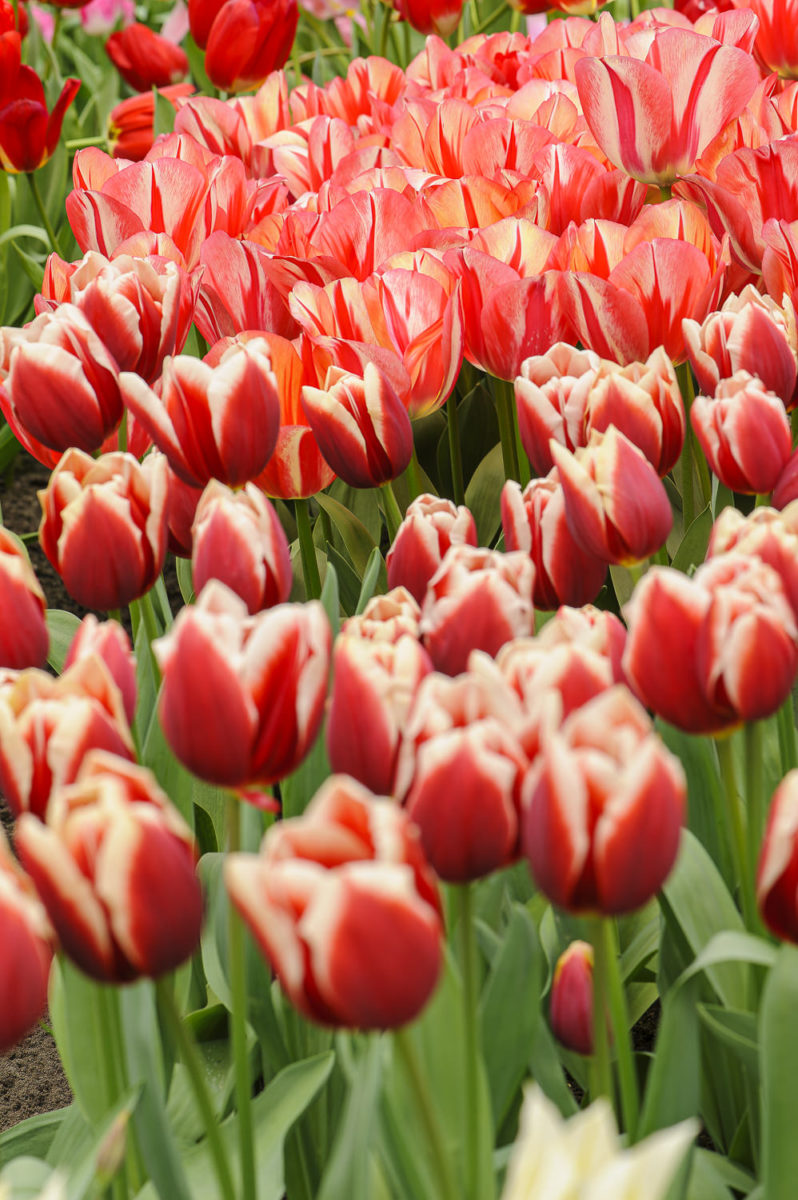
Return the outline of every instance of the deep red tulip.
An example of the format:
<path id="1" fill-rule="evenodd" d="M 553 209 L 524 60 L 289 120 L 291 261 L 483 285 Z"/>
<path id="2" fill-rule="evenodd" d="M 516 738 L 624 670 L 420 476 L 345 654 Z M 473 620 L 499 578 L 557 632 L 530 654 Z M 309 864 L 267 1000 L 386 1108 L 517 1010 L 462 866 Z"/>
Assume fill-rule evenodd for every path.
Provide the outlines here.
<path id="1" fill-rule="evenodd" d="M 622 685 L 603 693 L 572 714 L 557 733 L 548 738 L 524 785 L 523 848 L 538 886 L 553 903 L 574 912 L 625 913 L 639 908 L 655 895 L 675 864 L 686 801 L 686 779 L 680 762 L 660 741 L 647 714 Z"/>
<path id="2" fill-rule="evenodd" d="M 415 29 L 425 35 L 433 34 L 446 39 L 457 27 L 462 16 L 463 0 L 394 0 L 394 6 L 402 19 L 406 21 Z"/>
<path id="3" fill-rule="evenodd" d="M 87 757 L 75 783 L 54 793 L 45 824 L 27 813 L 18 822 L 16 842 L 23 864 L 32 877 L 65 952 L 91 977 L 104 982 L 125 982 L 140 976 L 157 978 L 184 962 L 198 945 L 203 915 L 202 893 L 195 869 L 196 850 L 190 830 L 158 785 L 151 772 L 107 753 L 94 752 Z"/>
<path id="4" fill-rule="evenodd" d="M 272 966 L 289 1000 L 304 1016 L 325 1025 L 382 1030 L 403 1025 L 417 1016 L 434 990 L 442 964 L 440 903 L 434 878 L 423 855 L 415 828 L 399 808 L 373 795 L 347 776 L 332 776 L 315 796 L 302 817 L 279 823 L 268 832 L 259 855 L 230 854 L 224 867 L 227 890 Z"/>
<path id="5" fill-rule="evenodd" d="M 798 943 L 798 901 L 795 882 L 798 871 L 798 771 L 792 770 L 783 779 L 772 797 L 759 861 L 756 884 L 756 893 L 759 910 L 764 924 L 779 938 Z"/>
<path id="6" fill-rule="evenodd" d="M 66 672 L 74 663 L 91 655 L 97 655 L 103 662 L 120 692 L 128 724 L 132 725 L 135 714 L 137 695 L 136 662 L 130 640 L 124 628 L 115 620 L 100 622 L 92 613 L 83 619 L 70 644 L 62 669 Z"/>
<path id="7" fill-rule="evenodd" d="M 451 545 L 477 545 L 476 525 L 470 511 L 463 506 L 458 507 L 446 499 L 423 494 L 410 503 L 386 559 L 388 583 L 390 588 L 405 586 L 419 604 L 423 602 L 428 584 Z"/>
<path id="8" fill-rule="evenodd" d="M 293 582 L 288 542 L 275 509 L 262 492 L 250 483 L 241 491 L 235 492 L 213 479 L 205 489 L 197 506 L 193 525 L 192 574 L 194 590 L 198 595 L 210 579 L 218 579 L 244 600 L 250 615 L 288 600 Z"/>
<path id="9" fill-rule="evenodd" d="M 593 1051 L 593 973 L 594 953 L 591 944 L 581 941 L 571 943 L 563 954 L 559 957 L 555 966 L 550 998 L 550 1020 L 552 1031 L 559 1042 L 567 1048 L 583 1055 L 591 1055 Z"/>
<path id="10" fill-rule="evenodd" d="M 263 82 L 271 72 L 282 67 L 289 57 L 298 22 L 297 0 L 226 0 L 216 12 L 207 35 L 205 69 L 211 82 L 218 88 L 235 92 L 253 89 Z"/>
<path id="11" fill-rule="evenodd" d="M 123 79 L 137 92 L 146 92 L 153 87 L 160 88 L 177 83 L 183 79 L 190 69 L 187 56 L 180 46 L 158 34 L 145 25 L 134 23 L 112 34 L 107 40 L 105 46 L 106 52 Z"/>
<path id="12" fill-rule="evenodd" d="M 44 594 L 22 543 L 6 529 L 0 526 L 0 668 L 19 669 L 44 666 L 49 646 L 49 636 L 45 619 L 46 606 Z"/>
<path id="13" fill-rule="evenodd" d="M 12 173 L 33 172 L 52 156 L 59 141 L 64 114 L 80 88 L 80 80 L 72 78 L 66 80 L 52 112 L 48 113 L 44 90 L 40 78 L 30 66 L 20 64 L 20 35 L 17 31 L 0 32 L 0 169 Z"/>
<path id="14" fill-rule="evenodd" d="M 714 399 L 703 395 L 696 397 L 691 408 L 691 420 L 696 436 L 712 470 L 724 485 L 733 491 L 750 494 L 767 494 L 773 490 L 790 458 L 792 447 L 790 423 L 782 400 L 746 371 L 742 370 L 719 383 Z"/>
<path id="15" fill-rule="evenodd" d="M 133 758 L 133 744 L 126 720 L 121 694 L 104 663 L 95 655 L 79 661 L 58 678 L 37 670 L 25 671 L 0 683 L 0 789 L 14 815 L 29 811 L 43 821 L 52 790 L 75 779 L 86 754 L 90 749 L 103 749 L 120 756 Z"/>
<path id="16" fill-rule="evenodd" d="M 29 27 L 27 12 L 24 4 L 18 0 L 17 4 L 12 4 L 11 0 L 0 0 L 0 35 L 9 32 L 18 31 L 22 39 L 27 35 Z"/>
<path id="17" fill-rule="evenodd" d="M 0 830 L 0 951 L 4 968 L 0 972 L 0 1055 L 4 1055 L 31 1030 L 44 1013 L 47 1005 L 48 981 L 53 952 L 53 934 L 43 907 L 30 881 L 20 869 L 9 848 L 4 835 Z"/>
<path id="18" fill-rule="evenodd" d="M 195 605 L 182 609 L 169 633 L 154 644 L 163 677 L 159 709 L 161 724 L 173 752 L 188 769 L 209 782 L 235 788 L 251 784 L 269 785 L 294 770 L 313 745 L 321 724 L 329 669 L 331 633 L 323 608 L 317 601 L 301 605 L 280 605 L 250 617 L 242 600 L 218 581 L 209 582 Z"/>

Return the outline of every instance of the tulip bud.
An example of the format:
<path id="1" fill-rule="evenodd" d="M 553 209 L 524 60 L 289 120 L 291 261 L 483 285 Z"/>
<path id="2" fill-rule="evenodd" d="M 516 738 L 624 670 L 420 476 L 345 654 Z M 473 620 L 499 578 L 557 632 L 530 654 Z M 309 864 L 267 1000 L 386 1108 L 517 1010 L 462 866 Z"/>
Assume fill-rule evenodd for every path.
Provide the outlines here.
<path id="1" fill-rule="evenodd" d="M 759 910 L 765 925 L 779 938 L 798 943 L 798 905 L 794 880 L 798 871 L 798 771 L 792 770 L 784 778 L 774 793 L 769 810 L 767 824 L 761 850 L 756 881 L 756 893 Z"/>
<path id="2" fill-rule="evenodd" d="M 169 632 L 153 644 L 163 677 L 159 708 L 162 729 L 175 755 L 189 770 L 207 781 L 231 788 L 273 783 L 294 770 L 313 745 L 321 724 L 329 669 L 331 632 L 321 603 L 279 605 L 250 617 L 243 602 L 222 584 L 212 579 L 195 604 L 181 610 Z"/>
<path id="3" fill-rule="evenodd" d="M 194 950 L 199 940 L 203 909 L 202 893 L 195 870 L 196 850 L 189 829 L 158 786 L 152 773 L 107 753 L 94 752 L 86 758 L 76 782 L 54 793 L 45 824 L 27 813 L 19 820 L 16 841 L 21 860 L 33 879 L 64 950 L 85 973 L 103 982 L 125 982 L 143 975 L 155 978 L 180 965 Z"/>
<path id="4" fill-rule="evenodd" d="M 442 930 L 438 892 L 411 822 L 399 808 L 373 796 L 347 776 L 333 776 L 324 784 L 301 817 L 282 822 L 269 829 L 259 855 L 230 854 L 225 864 L 225 881 L 231 897 L 272 966 L 288 998 L 303 1015 L 322 1024 L 364 1029 L 385 1029 L 403 1025 L 416 1017 L 432 994 L 440 972 Z"/>
<path id="5" fill-rule="evenodd" d="M 298 24 L 298 0 L 226 0 L 218 9 L 209 30 L 205 58 L 205 69 L 210 80 L 218 88 L 228 91 L 247 91 L 261 84 L 272 71 L 280 69 L 288 59 Z"/>
<path id="6" fill-rule="evenodd" d="M 342 632 L 355 635 L 359 638 L 374 641 L 394 643 L 407 634 L 417 640 L 420 635 L 419 631 L 421 610 L 413 596 L 403 587 L 394 587 L 386 593 L 375 596 L 368 601 L 361 614 L 348 618 L 342 626 Z"/>
<path id="7" fill-rule="evenodd" d="M 100 623 L 93 614 L 89 614 L 82 621 L 70 644 L 63 666 L 64 673 L 75 663 L 93 654 L 100 657 L 120 692 L 128 724 L 133 725 L 137 698 L 136 661 L 128 634 L 118 622 L 111 620 Z"/>
<path id="8" fill-rule="evenodd" d="M 767 494 L 774 489 L 791 455 L 792 441 L 789 421 L 782 400 L 745 371 L 738 371 L 734 376 L 719 383 L 714 400 L 704 395 L 696 397 L 691 409 L 691 420 L 698 440 L 711 468 L 725 486 L 734 491 L 751 494 Z"/>
<path id="9" fill-rule="evenodd" d="M 334 367 L 328 369 L 324 389 L 306 386 L 302 387 L 302 406 L 322 454 L 332 469 L 351 486 L 368 488 L 381 485 L 402 473 L 410 462 L 413 446 L 412 428 L 406 409 L 387 377 L 373 362 L 367 362 L 362 378 Z"/>
<path id="10" fill-rule="evenodd" d="M 158 88 L 177 83 L 188 73 L 189 63 L 186 54 L 177 44 L 158 34 L 145 25 L 134 23 L 111 35 L 105 43 L 106 53 L 121 76 L 135 91 L 145 92 L 154 87 Z"/>
<path id="11" fill-rule="evenodd" d="M 574 941 L 559 958 L 555 967 L 550 1000 L 550 1019 L 552 1031 L 559 1042 L 567 1048 L 583 1055 L 591 1055 L 593 1051 L 593 971 L 594 955 L 592 945 L 583 941 Z"/>
<path id="12" fill-rule="evenodd" d="M 38 493 L 43 512 L 39 533 L 41 547 L 76 601 L 88 608 L 105 610 L 121 608 L 150 589 L 160 573 L 166 553 L 166 461 L 161 454 L 149 454 L 141 464 L 130 454 L 108 453 L 96 460 L 79 450 L 67 450 L 52 474 L 46 489 Z"/>
<path id="13" fill-rule="evenodd" d="M 213 479 L 205 489 L 197 507 L 193 529 L 192 574 L 195 592 L 199 594 L 209 579 L 218 579 L 244 600 L 251 614 L 287 601 L 291 592 L 292 576 L 288 542 L 275 509 L 254 484 L 247 484 L 243 491 L 237 493 Z"/>
<path id="14" fill-rule="evenodd" d="M 575 644 L 598 654 L 606 659 L 610 665 L 613 681 L 617 683 L 627 682 L 622 666 L 622 658 L 626 643 L 627 633 L 625 626 L 616 615 L 591 605 L 586 605 L 580 608 L 562 606 L 546 624 L 535 639 L 541 647 L 551 648 L 563 644 Z"/>
<path id="15" fill-rule="evenodd" d="M 515 379 L 515 395 L 518 413 L 519 430 L 523 446 L 533 468 L 540 475 L 546 475 L 554 465 L 549 443 L 552 438 L 572 451 L 586 443 L 584 425 L 588 397 L 603 361 L 592 350 L 575 350 L 569 343 L 559 342 L 545 354 L 530 357 L 522 364 L 520 376 Z"/>
<path id="16" fill-rule="evenodd" d="M 113 108 L 108 117 L 108 149 L 113 158 L 134 161 L 141 161 L 152 147 L 155 137 L 154 129 L 155 103 L 153 92 L 149 91 L 125 99 Z M 176 108 L 178 99 L 194 94 L 194 84 L 184 83 L 168 86 L 157 91 Z"/>
<path id="17" fill-rule="evenodd" d="M 389 589 L 400 585 L 408 589 L 419 604 L 423 602 L 428 583 L 437 570 L 450 546 L 466 544 L 477 546 L 476 526 L 470 511 L 463 506 L 457 507 L 451 501 L 424 494 L 411 501 L 386 559 Z"/>
<path id="18" fill-rule="evenodd" d="M 446 39 L 457 27 L 461 19 L 463 4 L 462 0 L 422 0 L 394 0 L 394 6 L 402 19 L 406 21 L 416 30 L 425 35 L 435 35 Z"/>
<path id="19" fill-rule="evenodd" d="M 43 667 L 48 653 L 49 639 L 45 616 L 46 610 L 45 597 L 22 543 L 6 529 L 0 526 L 0 668 L 21 669 L 28 667 Z"/>
<path id="20" fill-rule="evenodd" d="M 780 577 L 785 592 L 792 606 L 794 615 L 798 622 L 798 504 L 792 502 L 781 512 L 769 507 L 755 507 L 747 517 L 731 506 L 724 508 L 713 525 L 707 552 L 707 559 L 731 552 L 753 556 L 774 569 Z"/>
<path id="21" fill-rule="evenodd" d="M 53 934 L 43 908 L 30 881 L 19 868 L 11 853 L 4 835 L 0 829 L 0 954 L 3 960 L 0 975 L 0 1055 L 7 1053 L 35 1024 L 46 1009 L 49 972 L 51 963 Z"/>
<path id="22" fill-rule="evenodd" d="M 686 781 L 680 761 L 661 744 L 646 713 L 622 685 L 599 695 L 570 716 L 559 732 L 549 738 L 524 784 L 523 847 L 538 886 L 553 903 L 572 912 L 590 911 L 610 915 L 630 912 L 640 907 L 655 895 L 675 864 L 686 799 Z"/>

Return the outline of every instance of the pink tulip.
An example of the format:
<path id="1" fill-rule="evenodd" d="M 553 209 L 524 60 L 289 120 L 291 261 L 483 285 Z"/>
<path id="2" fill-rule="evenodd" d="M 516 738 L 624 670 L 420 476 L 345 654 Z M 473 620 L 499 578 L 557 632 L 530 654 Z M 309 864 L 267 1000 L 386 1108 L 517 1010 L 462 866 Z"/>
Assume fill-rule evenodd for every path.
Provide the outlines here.
<path id="1" fill-rule="evenodd" d="M 751 494 L 767 494 L 775 487 L 790 457 L 792 446 L 790 425 L 782 400 L 742 369 L 719 384 L 713 399 L 703 395 L 696 397 L 691 409 L 691 421 L 698 440 L 711 468 L 725 486 L 734 491 Z"/>
<path id="2" fill-rule="evenodd" d="M 458 507 L 448 500 L 424 494 L 411 501 L 386 559 L 388 582 L 390 589 L 400 585 L 408 589 L 418 603 L 422 603 L 430 580 L 435 573 L 450 546 L 464 544 L 477 545 L 476 526 L 469 510 L 463 506 Z"/>

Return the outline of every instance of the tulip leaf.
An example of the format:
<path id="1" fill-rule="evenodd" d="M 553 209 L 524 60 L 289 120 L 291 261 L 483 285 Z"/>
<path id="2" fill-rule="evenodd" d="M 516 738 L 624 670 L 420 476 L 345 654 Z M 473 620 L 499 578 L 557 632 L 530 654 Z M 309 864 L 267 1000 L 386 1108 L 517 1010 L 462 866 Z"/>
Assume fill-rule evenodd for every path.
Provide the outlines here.
<path id="1" fill-rule="evenodd" d="M 43 265 L 35 258 L 30 254 L 21 248 L 15 240 L 12 244 L 12 249 L 17 256 L 23 271 L 33 286 L 36 291 L 40 291 L 43 283 L 44 271 Z"/>
<path id="2" fill-rule="evenodd" d="M 51 1023 L 66 1076 L 81 1112 L 89 1122 L 99 1123 L 107 1109 L 109 1100 L 104 1062 L 107 1051 L 100 1032 L 102 1024 L 99 1018 L 100 986 L 81 973 L 66 957 L 54 961 L 51 970 L 49 997 Z"/>
<path id="3" fill-rule="evenodd" d="M 790 945 L 782 945 L 765 985 L 760 1011 L 760 1050 L 762 1110 L 762 1177 L 767 1200 L 794 1200 L 798 1170 L 798 1139 L 795 1135 L 795 1089 L 798 1076 L 798 1035 L 796 1031 L 796 1014 L 798 1010 L 798 949 Z"/>
<path id="4" fill-rule="evenodd" d="M 690 573 L 692 569 L 702 564 L 705 559 L 713 522 L 711 509 L 708 505 L 692 522 L 686 532 L 672 560 L 671 567 L 685 573 Z"/>
<path id="5" fill-rule="evenodd" d="M 756 1016 L 754 1013 L 724 1008 L 714 1004 L 699 1004 L 698 1013 L 703 1024 L 717 1039 L 730 1048 L 732 1052 L 752 1074 L 752 1078 L 756 1078 L 758 1071 L 758 1049 Z"/>
<path id="6" fill-rule="evenodd" d="M 621 608 L 628 602 L 634 590 L 635 582 L 634 577 L 627 567 L 620 565 L 612 564 L 609 568 L 610 575 L 617 600 Z"/>
<path id="7" fill-rule="evenodd" d="M 720 482 L 716 475 L 712 477 L 712 490 L 711 507 L 713 518 L 716 519 L 721 511 L 725 508 L 734 506 L 734 496 L 733 492 Z"/>
<path id="8" fill-rule="evenodd" d="M 686 733 L 657 718 L 656 723 L 657 731 L 668 748 L 679 757 L 687 776 L 688 788 L 687 823 L 689 828 L 713 860 L 728 888 L 733 886 L 734 873 L 724 828 L 720 825 L 717 816 L 725 802 L 717 765 L 717 756 L 710 739 Z"/>
<path id="9" fill-rule="evenodd" d="M 338 578 L 335 566 L 328 560 L 321 592 L 320 599 L 330 625 L 333 638 L 337 636 L 340 626 L 340 600 Z"/>
<path id="10" fill-rule="evenodd" d="M 332 496 L 320 492 L 315 498 L 319 505 L 329 516 L 342 538 L 347 551 L 359 576 L 365 572 L 369 558 L 375 545 L 375 540 L 361 521 L 351 512 Z"/>
<path id="11" fill-rule="evenodd" d="M 653 1061 L 649 1071 L 638 1133 L 640 1138 L 667 1127 L 695 1114 L 699 1109 L 700 1086 L 700 1036 L 696 1008 L 697 980 L 682 987 L 673 988 L 664 996 Z"/>
<path id="12" fill-rule="evenodd" d="M 339 1200 L 343 1196 L 349 1200 L 373 1200 L 372 1167 L 371 1151 L 376 1137 L 382 1075 L 386 1046 L 381 1039 L 371 1038 L 357 1067 L 327 1168 L 324 1173 L 316 1200 Z"/>
<path id="13" fill-rule="evenodd" d="M 384 563 L 379 549 L 376 545 L 369 558 L 366 569 L 363 575 L 360 592 L 355 610 L 356 615 L 361 614 L 376 591 L 381 572 L 384 572 Z M 387 578 L 384 585 L 387 589 Z"/>
<path id="14" fill-rule="evenodd" d="M 176 573 L 178 583 L 181 595 L 186 605 L 193 603 L 195 599 L 195 594 L 193 586 L 191 563 L 190 559 L 180 557 L 176 557 L 175 561 Z"/>
<path id="15" fill-rule="evenodd" d="M 161 135 L 173 133 L 174 129 L 176 110 L 167 97 L 162 94 L 157 88 L 153 87 L 152 92 L 154 103 L 153 137 L 156 138 Z"/>
<path id="16" fill-rule="evenodd" d="M 56 672 L 61 673 L 69 647 L 80 625 L 80 620 L 75 614 L 63 610 L 50 609 L 46 610 L 46 622 L 50 640 L 47 658 L 47 662 Z"/>
<path id="17" fill-rule="evenodd" d="M 46 1156 L 60 1128 L 75 1107 L 74 1102 L 68 1107 L 34 1115 L 12 1126 L 0 1134 L 0 1162 L 22 1156 L 40 1158 Z"/>
<path id="18" fill-rule="evenodd" d="M 501 445 L 497 443 L 485 456 L 476 469 L 466 489 L 465 498 L 466 506 L 471 510 L 476 524 L 479 545 L 489 546 L 501 524 L 501 494 L 505 479 Z"/>
<path id="19" fill-rule="evenodd" d="M 301 815 L 312 798 L 330 774 L 331 770 L 326 748 L 325 735 L 325 725 L 323 725 L 311 750 L 297 769 L 280 783 L 283 818 Z"/>
<path id="20" fill-rule="evenodd" d="M 693 1180 L 716 1180 L 728 1188 L 733 1189 L 745 1196 L 749 1194 L 754 1186 L 755 1180 L 751 1175 L 737 1164 L 731 1162 L 722 1155 L 697 1147 L 693 1156 L 693 1170 L 691 1176 L 691 1187 L 688 1192 L 688 1200 L 703 1200 L 704 1193 L 696 1187 L 694 1192 L 692 1185 Z M 708 1192 L 708 1195 L 714 1198 L 714 1192 Z"/>
<path id="21" fill-rule="evenodd" d="M 185 38 L 183 45 L 187 55 L 192 76 L 199 92 L 206 95 L 214 95 L 214 89 L 205 70 L 205 52 L 199 48 L 190 33 Z"/>

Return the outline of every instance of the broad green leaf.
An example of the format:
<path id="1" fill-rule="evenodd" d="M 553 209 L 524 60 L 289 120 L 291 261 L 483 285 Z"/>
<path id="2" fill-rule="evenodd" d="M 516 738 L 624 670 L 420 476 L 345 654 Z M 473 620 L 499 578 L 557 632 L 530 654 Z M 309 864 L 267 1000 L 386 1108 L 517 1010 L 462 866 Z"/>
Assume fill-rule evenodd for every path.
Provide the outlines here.
<path id="1" fill-rule="evenodd" d="M 193 585 L 191 567 L 191 560 L 186 558 L 176 557 L 175 562 L 177 579 L 181 594 L 185 604 L 190 604 L 194 602 L 195 596 Z"/>
<path id="2" fill-rule="evenodd" d="M 183 44 L 188 58 L 192 76 L 199 92 L 206 95 L 214 95 L 214 90 L 205 70 L 205 52 L 198 47 L 190 33 L 186 37 Z"/>
<path id="3" fill-rule="evenodd" d="M 339 1200 L 343 1196 L 349 1200 L 373 1200 L 370 1154 L 376 1138 L 381 1083 L 386 1047 L 383 1041 L 374 1037 L 369 1040 L 365 1053 L 359 1062 L 329 1162 L 323 1176 L 317 1200 Z"/>
<path id="4" fill-rule="evenodd" d="M 699 1109 L 700 1087 L 700 1045 L 696 1001 L 697 983 L 688 984 L 671 990 L 664 996 L 653 1061 L 649 1071 L 638 1132 L 640 1138 L 695 1115 Z"/>
<path id="5" fill-rule="evenodd" d="M 703 1148 L 697 1147 L 693 1159 L 693 1174 L 697 1180 L 714 1178 L 721 1181 L 727 1188 L 732 1188 L 744 1195 L 748 1195 L 755 1183 L 753 1176 L 720 1154 L 711 1152 Z M 689 1192 L 689 1200 L 703 1200 L 703 1194 L 696 1188 L 695 1193 Z"/>
<path id="6" fill-rule="evenodd" d="M 356 516 L 333 497 L 324 493 L 319 493 L 315 498 L 320 507 L 327 512 L 335 527 L 340 533 L 347 551 L 358 574 L 362 576 L 366 569 L 371 554 L 375 546 L 375 540 L 362 522 Z"/>
<path id="7" fill-rule="evenodd" d="M 66 1076 L 81 1112 L 90 1123 L 100 1123 L 112 1099 L 109 1095 L 104 1066 L 108 1050 L 102 1037 L 101 1004 L 100 989 L 104 986 L 93 982 L 66 959 L 61 958 L 54 961 L 51 971 L 49 999 L 51 1023 Z"/>
<path id="8" fill-rule="evenodd" d="M 157 88 L 152 88 L 154 103 L 154 114 L 153 133 L 155 138 L 163 134 L 171 134 L 174 129 L 176 110 L 172 104 Z"/>
<path id="9" fill-rule="evenodd" d="M 790 945 L 782 945 L 766 982 L 761 1005 L 759 1033 L 760 1048 L 762 1113 L 762 1178 L 766 1200 L 795 1200 L 798 1177 L 798 1138 L 795 1131 L 795 1098 L 798 1073 L 798 949 Z"/>
<path id="10" fill-rule="evenodd" d="M 301 815 L 316 792 L 331 772 L 325 741 L 325 725 L 323 724 L 312 749 L 295 772 L 281 782 L 280 789 L 283 816 L 287 817 Z"/>
<path id="11" fill-rule="evenodd" d="M 50 666 L 60 674 L 63 670 L 63 665 L 71 642 L 80 624 L 80 619 L 73 613 L 61 610 L 49 609 L 46 612 L 46 622 L 50 640 L 47 661 Z"/>
<path id="12" fill-rule="evenodd" d="M 725 801 L 719 773 L 715 749 L 710 739 L 688 734 L 657 718 L 656 725 L 658 732 L 669 749 L 679 757 L 686 772 L 688 785 L 688 804 L 687 823 L 689 828 L 711 857 L 728 887 L 733 885 L 734 875 L 724 824 L 718 821 L 718 814 L 724 811 Z"/>
<path id="13" fill-rule="evenodd" d="M 381 574 L 385 573 L 385 566 L 379 548 L 375 546 L 369 558 L 366 569 L 363 575 L 361 588 L 355 611 L 357 615 L 361 614 L 377 589 Z M 387 578 L 385 584 L 387 588 Z"/>
<path id="14" fill-rule="evenodd" d="M 501 445 L 494 446 L 483 458 L 473 475 L 466 489 L 465 498 L 466 506 L 471 510 L 476 524 L 479 545 L 489 546 L 501 524 L 501 494 L 505 479 Z"/>
<path id="15" fill-rule="evenodd" d="M 674 569 L 687 573 L 705 561 L 713 520 L 712 513 L 708 505 L 691 523 L 674 556 L 671 564 Z"/>
<path id="16" fill-rule="evenodd" d="M 0 1134 L 0 1163 L 21 1156 L 40 1158 L 46 1157 L 59 1129 L 74 1106 L 35 1115 L 15 1124 Z"/>
<path id="17" fill-rule="evenodd" d="M 731 1050 L 745 1068 L 751 1072 L 752 1079 L 758 1075 L 758 1062 L 757 1021 L 754 1013 L 724 1008 L 718 1005 L 700 1004 L 697 1010 L 702 1023 L 712 1035 Z"/>

